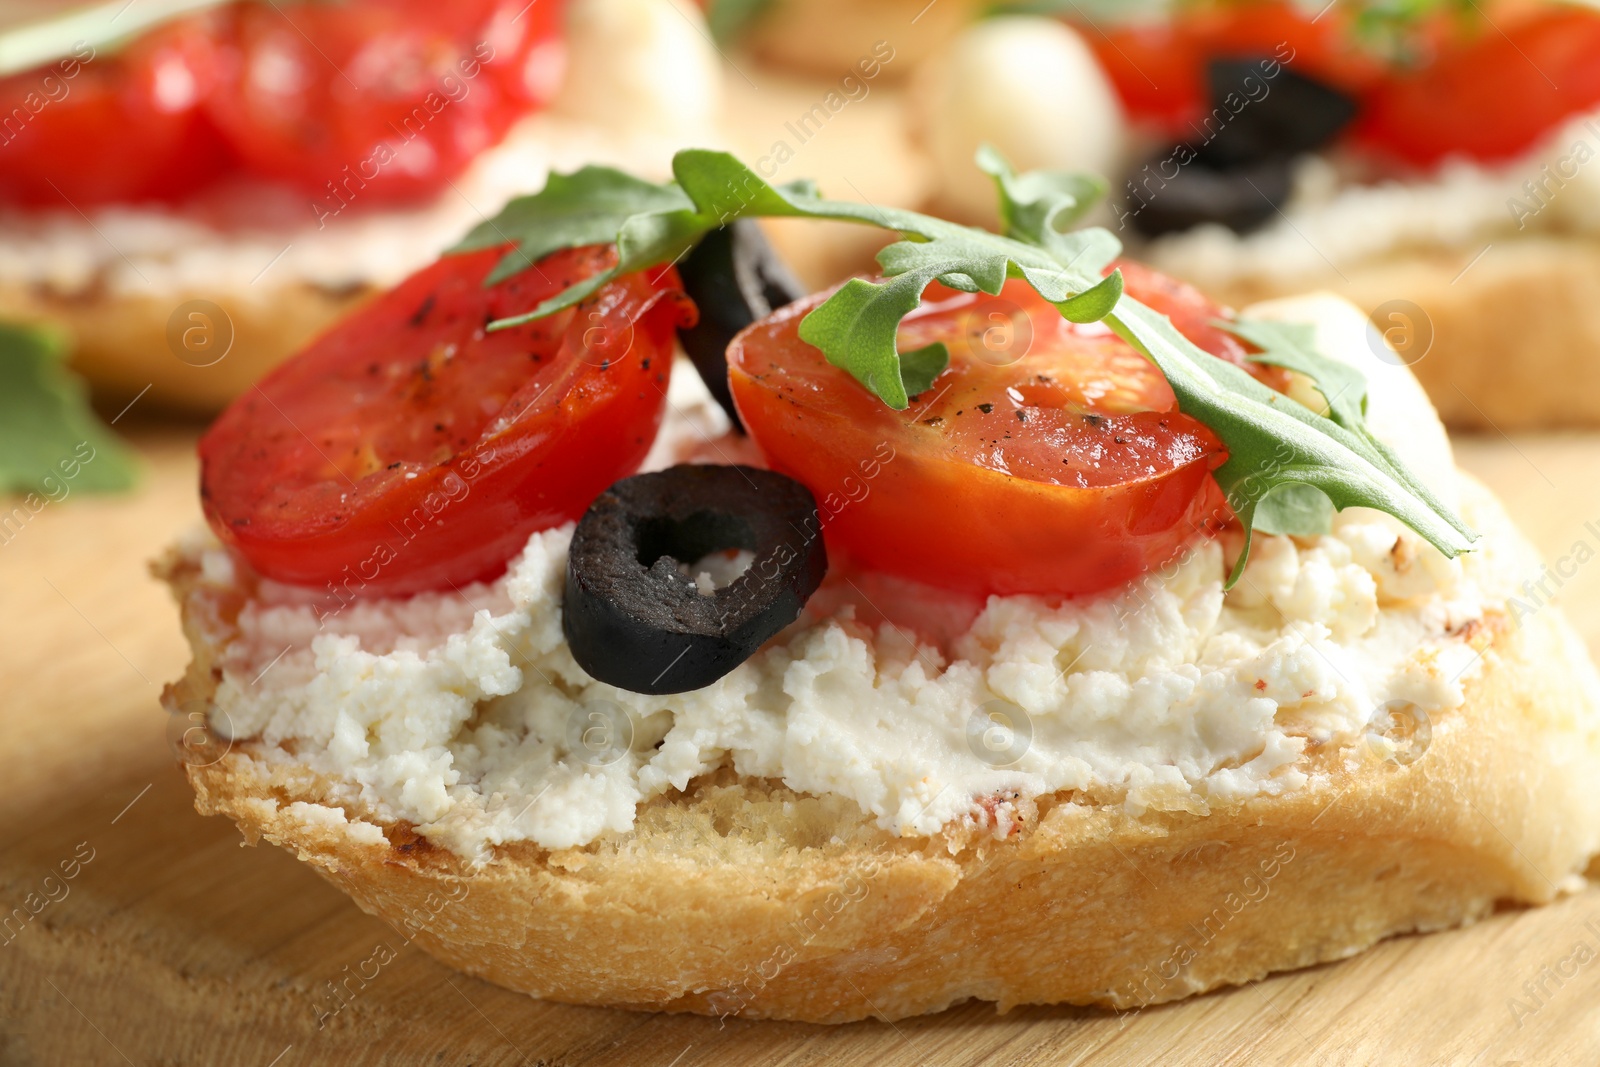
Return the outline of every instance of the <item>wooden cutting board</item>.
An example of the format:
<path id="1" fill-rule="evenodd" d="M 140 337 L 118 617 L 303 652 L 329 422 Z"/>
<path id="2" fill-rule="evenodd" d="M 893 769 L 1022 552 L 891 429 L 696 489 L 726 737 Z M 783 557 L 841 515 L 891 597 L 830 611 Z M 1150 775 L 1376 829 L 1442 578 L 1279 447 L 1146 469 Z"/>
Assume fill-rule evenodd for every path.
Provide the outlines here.
<path id="1" fill-rule="evenodd" d="M 545 1004 L 451 972 L 404 943 L 280 849 L 242 847 L 231 823 L 199 817 L 168 751 L 157 693 L 186 663 L 173 608 L 143 566 L 178 530 L 197 521 L 191 431 L 148 428 L 133 434 L 146 462 L 142 489 L 122 498 L 67 497 L 0 537 L 0 924 L 0 1028 L 0 1067 L 119 1064 L 296 1067 L 311 1064 L 563 1065 L 934 1064 L 1597 1064 L 1600 1054 L 1600 888 L 1537 910 L 1509 909 L 1467 930 L 1393 940 L 1353 959 L 1126 1016 L 1065 1008 L 1022 1008 L 1002 1017 L 981 1003 L 898 1024 L 865 1023 L 836 1028 L 650 1015 Z M 1600 437 L 1461 441 L 1462 462 L 1496 488 L 1552 561 L 1572 554 L 1579 540 L 1600 548 Z M 1600 650 L 1600 566 L 1583 566 L 1563 580 L 1562 597 L 1593 648 Z M 319 1028 L 331 983 L 392 952 L 395 958 Z M 29 901 L 43 908 L 23 924 Z"/>

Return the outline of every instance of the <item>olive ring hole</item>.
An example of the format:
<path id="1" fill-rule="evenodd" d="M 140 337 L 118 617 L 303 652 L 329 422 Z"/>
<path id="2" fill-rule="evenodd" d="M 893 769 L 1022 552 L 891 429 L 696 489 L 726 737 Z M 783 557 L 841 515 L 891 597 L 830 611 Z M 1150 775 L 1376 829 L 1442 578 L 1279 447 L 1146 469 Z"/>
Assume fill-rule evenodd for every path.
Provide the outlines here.
<path id="1" fill-rule="evenodd" d="M 827 559 L 815 499 L 803 485 L 776 472 L 740 466 L 682 465 L 621 480 L 597 498 L 575 529 L 569 552 L 561 624 L 576 663 L 597 680 L 635 693 L 664 694 L 702 689 L 728 674 L 796 619 L 827 571 Z"/>
<path id="2" fill-rule="evenodd" d="M 697 571 L 711 570 L 715 573 L 726 568 L 713 568 L 707 559 L 723 553 L 741 553 L 747 565 L 749 556 L 758 549 L 758 539 L 749 522 L 740 516 L 712 511 L 697 511 L 681 519 L 654 517 L 643 520 L 637 526 L 637 562 L 648 570 L 654 570 L 662 561 L 692 582 Z"/>

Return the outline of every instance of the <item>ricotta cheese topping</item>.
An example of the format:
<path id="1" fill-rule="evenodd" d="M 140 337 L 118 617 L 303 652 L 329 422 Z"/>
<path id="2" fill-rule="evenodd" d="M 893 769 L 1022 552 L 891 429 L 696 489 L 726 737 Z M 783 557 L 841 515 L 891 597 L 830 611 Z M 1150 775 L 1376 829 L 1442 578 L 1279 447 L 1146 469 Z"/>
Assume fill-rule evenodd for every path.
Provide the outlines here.
<path id="1" fill-rule="evenodd" d="M 1196 812 L 1304 787 L 1327 751 L 1362 759 L 1370 725 L 1398 702 L 1430 718 L 1460 706 L 1478 656 L 1463 635 L 1505 594 L 1494 581 L 1508 549 L 1496 531 L 1480 551 L 1450 562 L 1386 516 L 1352 508 L 1321 538 L 1259 537 L 1243 580 L 1227 594 L 1221 586 L 1237 541 L 1200 541 L 1182 559 L 1112 595 L 1058 603 L 1024 595 L 970 601 L 882 576 L 833 572 L 797 623 L 717 684 L 688 694 L 643 697 L 594 682 L 576 665 L 561 635 L 561 595 L 571 526 L 535 534 L 503 579 L 454 593 L 346 603 L 264 581 L 252 589 L 223 645 L 213 728 L 230 737 L 259 739 L 262 758 L 299 761 L 339 782 L 341 801 L 382 820 L 407 820 L 429 839 L 469 858 L 516 840 L 560 850 L 630 829 L 639 804 L 723 766 L 807 792 L 843 795 L 893 833 L 931 836 L 951 827 L 1008 833 L 1042 795 L 1072 790 L 1082 802 Z M 1365 346 L 1365 319 L 1350 305 L 1322 296 L 1261 307 L 1257 313 L 1315 322 L 1325 350 L 1357 362 L 1370 374 L 1375 429 L 1441 488 L 1458 489 L 1444 431 L 1406 369 L 1381 363 Z M 651 460 L 659 466 L 701 448 L 727 462 L 726 423 L 686 364 L 673 375 L 669 424 Z M 197 541 L 188 550 L 202 562 L 198 597 L 238 597 L 242 580 L 222 548 Z"/>
<path id="2" fill-rule="evenodd" d="M 1494 167 L 1465 160 L 1451 160 L 1432 175 L 1370 183 L 1351 180 L 1326 156 L 1309 156 L 1298 167 L 1293 195 L 1278 218 L 1250 234 L 1238 235 L 1216 223 L 1155 240 L 1139 251 L 1142 259 L 1181 277 L 1203 278 L 1213 285 L 1253 281 L 1270 282 L 1280 289 L 1362 261 L 1411 250 L 1475 249 L 1493 240 L 1526 233 L 1600 234 L 1600 112 L 1572 119 L 1524 157 Z"/>

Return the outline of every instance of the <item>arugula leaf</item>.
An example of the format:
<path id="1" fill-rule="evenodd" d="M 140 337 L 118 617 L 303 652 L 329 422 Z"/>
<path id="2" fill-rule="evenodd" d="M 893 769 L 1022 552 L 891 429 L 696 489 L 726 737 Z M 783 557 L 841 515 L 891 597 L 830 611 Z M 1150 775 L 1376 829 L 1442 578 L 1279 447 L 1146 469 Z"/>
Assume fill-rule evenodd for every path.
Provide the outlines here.
<path id="1" fill-rule="evenodd" d="M 1268 534 L 1314 536 L 1331 532 L 1333 518 L 1336 508 L 1326 494 L 1315 486 L 1297 482 L 1286 482 L 1268 490 L 1256 505 L 1253 517 L 1253 529 Z"/>
<path id="2" fill-rule="evenodd" d="M 89 409 L 83 384 L 62 366 L 60 336 L 40 329 L 0 324 L 0 492 L 39 491 L 55 499 L 62 490 L 116 491 L 132 487 L 135 468 L 126 450 Z"/>
<path id="3" fill-rule="evenodd" d="M 467 251 L 510 239 L 520 244 L 484 282 L 489 286 L 514 272 L 513 264 L 559 248 L 615 240 L 619 261 L 613 268 L 574 285 L 523 314 L 490 322 L 489 331 L 504 329 L 553 314 L 577 304 L 618 276 L 675 262 L 695 246 L 705 234 L 747 213 L 748 196 L 742 200 L 730 185 L 719 186 L 717 176 L 703 173 L 696 155 L 732 156 L 689 149 L 674 157 L 675 182 L 656 185 L 605 167 L 588 167 L 568 175 L 552 173 L 543 192 L 513 201 L 501 216 L 481 224 L 450 252 Z M 760 185 L 753 195 L 765 215 L 794 214 L 784 196 L 816 199 L 811 182 L 795 182 L 775 190 L 738 163 L 736 167 Z M 560 240 L 538 230 L 540 218 L 555 219 Z M 605 218 L 622 220 L 601 238 Z M 584 200 L 592 187 L 592 212 Z M 697 190 L 700 198 L 691 200 L 687 190 Z"/>
<path id="4" fill-rule="evenodd" d="M 941 342 L 934 342 L 921 348 L 902 353 L 900 358 L 902 384 L 906 393 L 913 398 L 931 387 L 935 379 L 949 366 L 950 358 L 947 346 Z"/>
<path id="5" fill-rule="evenodd" d="M 997 294 L 1008 279 L 1022 278 L 1072 322 L 1104 321 L 1164 374 L 1182 410 L 1216 432 L 1229 456 L 1214 474 L 1246 532 L 1246 542 L 1227 582 L 1231 586 L 1244 571 L 1253 530 L 1307 535 L 1327 531 L 1334 510 L 1365 505 L 1399 518 L 1450 558 L 1469 549 L 1476 535 L 1428 490 L 1364 424 L 1365 384 L 1359 373 L 1316 352 L 1308 334 L 1261 323 L 1228 324 L 1264 350 L 1257 358 L 1308 374 L 1330 403 L 1326 417 L 1263 385 L 1242 368 L 1205 352 L 1182 335 L 1166 317 L 1125 296 L 1120 271 L 1106 271 L 1120 252 L 1118 239 L 1103 229 L 1064 230 L 1092 205 L 1098 183 L 1055 173 L 1015 174 L 998 152 L 985 147 L 978 164 L 996 180 L 1005 232 L 996 234 L 909 211 L 823 199 L 810 184 L 772 186 L 728 153 L 688 149 L 674 157 L 675 186 L 635 190 L 637 208 L 615 231 L 620 262 L 612 271 L 546 301 L 529 313 L 490 324 L 491 330 L 517 324 L 572 305 L 614 276 L 671 262 L 712 229 L 742 217 L 802 217 L 854 222 L 898 231 L 901 237 L 878 253 L 884 280 L 851 279 L 802 319 L 799 335 L 892 408 L 903 409 L 949 362 L 943 345 L 899 353 L 898 326 L 934 280 L 961 291 Z M 560 188 L 577 215 L 585 197 L 581 171 Z M 605 197 L 619 189 L 612 181 L 594 194 L 615 217 L 628 206 Z"/>
<path id="6" fill-rule="evenodd" d="M 1323 396 L 1331 419 L 1350 430 L 1364 424 L 1367 380 L 1360 370 L 1346 363 L 1322 355 L 1315 347 L 1315 328 L 1308 324 L 1246 319 L 1213 320 L 1213 325 L 1232 333 L 1263 350 L 1249 356 L 1253 361 L 1281 367 L 1306 376 Z"/>
<path id="7" fill-rule="evenodd" d="M 1471 540 L 1476 536 L 1408 469 L 1390 447 L 1372 433 L 1366 423 L 1367 383 L 1359 368 L 1325 355 L 1315 348 L 1315 329 L 1309 325 L 1243 319 L 1218 324 L 1264 350 L 1249 357 L 1256 361 L 1284 367 L 1308 377 L 1323 396 L 1328 407 L 1328 419 L 1353 434 L 1366 448 L 1371 460 L 1435 512 L 1451 520 L 1457 532 Z M 1300 530 L 1289 529 L 1268 531 L 1296 533 Z"/>
<path id="8" fill-rule="evenodd" d="M 1017 235 L 1035 244 L 1046 245 L 1050 236 L 1061 234 L 1102 199 L 1108 189 L 1106 181 L 1093 176 L 1047 171 L 1036 171 L 1017 175 L 996 148 L 986 143 L 979 146 L 976 157 L 977 166 L 995 180 L 1001 199 L 1001 219 L 1004 232 Z"/>
<path id="9" fill-rule="evenodd" d="M 773 0 L 710 0 L 707 11 L 707 24 L 714 40 L 719 47 L 726 47 L 732 44 L 744 27 L 758 18 L 772 4 Z"/>
<path id="10" fill-rule="evenodd" d="M 774 187 L 728 153 L 690 148 L 676 154 L 673 165 L 677 188 L 692 202 L 689 210 L 647 207 L 627 220 L 616 234 L 620 260 L 615 268 L 542 303 L 528 313 L 492 322 L 490 331 L 513 326 L 571 306 L 616 276 L 670 262 L 685 252 L 707 232 L 740 217 L 803 217 L 862 223 L 900 231 L 905 237 L 879 252 L 878 261 L 890 283 L 872 283 L 856 278 L 802 323 L 802 337 L 817 344 L 829 361 L 845 370 L 892 407 L 903 410 L 909 403 L 894 339 L 901 319 L 920 302 L 921 294 L 934 279 L 962 291 L 998 294 L 1008 277 L 1023 277 L 1073 321 L 1096 321 L 1121 293 L 1121 277 L 1102 278 L 1100 274 L 1121 249 L 1115 238 L 1098 229 L 1056 235 L 1050 249 L 913 212 L 820 198 L 809 182 Z"/>
<path id="11" fill-rule="evenodd" d="M 1476 535 L 1403 467 L 1388 448 L 1377 443 L 1364 426 L 1355 433 L 1260 383 L 1243 369 L 1193 346 L 1165 317 L 1131 300 L 1125 300 L 1106 322 L 1161 369 L 1177 396 L 1180 410 L 1208 426 L 1228 449 L 1229 459 L 1213 473 L 1248 537 L 1228 583 L 1237 581 L 1248 559 L 1257 506 L 1282 486 L 1300 484 L 1320 490 L 1337 510 L 1357 505 L 1382 510 L 1403 521 L 1449 558 L 1469 549 Z M 1304 513 L 1305 490 L 1295 490 L 1300 507 L 1288 508 L 1282 500 L 1268 512 L 1274 527 Z M 1280 532 L 1317 533 L 1318 529 L 1290 528 Z"/>
<path id="12" fill-rule="evenodd" d="M 1229 458 L 1214 474 L 1246 532 L 1245 546 L 1230 575 L 1229 587 L 1239 579 L 1249 558 L 1252 531 L 1259 520 L 1265 532 L 1311 535 L 1328 532 L 1333 510 L 1351 506 L 1372 506 L 1400 518 L 1449 557 L 1469 548 L 1476 535 L 1406 469 L 1393 452 L 1373 435 L 1364 423 L 1366 382 L 1358 370 L 1315 351 L 1311 329 L 1280 331 L 1276 324 L 1252 322 L 1234 330 L 1267 350 L 1256 358 L 1305 372 L 1329 401 L 1331 417 L 1325 418 L 1260 383 L 1242 369 L 1199 348 L 1177 331 L 1166 317 L 1126 298 L 1104 317 L 1110 327 L 1157 365 L 1173 388 L 1181 410 L 1211 428 L 1228 448 Z M 1019 189 L 1047 201 L 1038 190 L 1050 188 L 1039 180 L 1026 184 L 1014 177 L 1003 159 L 990 149 L 984 168 L 995 175 L 1002 200 L 1002 218 L 1041 218 L 1007 202 Z M 1049 241 L 1051 233 L 1036 224 L 1036 240 Z"/>
<path id="13" fill-rule="evenodd" d="M 1350 25 L 1353 38 L 1371 51 L 1399 65 L 1414 65 L 1430 55 L 1437 22 L 1444 19 L 1454 22 L 1456 28 L 1474 35 L 1484 30 L 1487 17 L 1475 0 L 1362 0 L 1355 7 Z"/>
<path id="14" fill-rule="evenodd" d="M 902 274 L 880 284 L 852 278 L 820 307 L 801 321 L 799 332 L 801 339 L 823 351 L 829 362 L 838 363 L 831 353 L 839 353 L 849 364 L 844 368 L 890 407 L 901 411 L 909 406 L 909 396 L 919 391 L 905 384 L 904 359 L 896 350 L 896 338 L 901 319 L 921 303 L 921 295 L 933 278 L 933 274 L 923 271 Z"/>
<path id="15" fill-rule="evenodd" d="M 552 173 L 540 193 L 511 200 L 496 218 L 480 223 L 446 253 L 471 252 L 515 242 L 518 248 L 501 259 L 485 283 L 492 285 L 535 264 L 538 260 L 560 249 L 615 241 L 624 224 L 636 214 L 684 212 L 693 206 L 673 183 L 655 184 L 613 168 L 591 165 L 570 174 Z"/>

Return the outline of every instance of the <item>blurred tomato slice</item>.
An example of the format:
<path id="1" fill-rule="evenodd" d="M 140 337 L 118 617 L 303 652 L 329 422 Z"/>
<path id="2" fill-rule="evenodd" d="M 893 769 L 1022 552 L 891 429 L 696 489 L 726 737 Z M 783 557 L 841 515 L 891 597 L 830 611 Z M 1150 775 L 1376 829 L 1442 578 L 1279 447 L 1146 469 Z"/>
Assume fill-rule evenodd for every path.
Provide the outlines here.
<path id="1" fill-rule="evenodd" d="M 507 2 L 421 5 L 413 0 L 367 1 L 356 4 L 241 5 L 234 9 L 222 52 L 221 85 L 208 104 L 211 116 L 251 173 L 286 182 L 313 194 L 324 209 L 338 211 L 347 202 L 384 203 L 432 196 L 493 144 L 549 90 L 529 63 L 559 64 L 559 3 L 549 0 L 530 5 Z"/>

